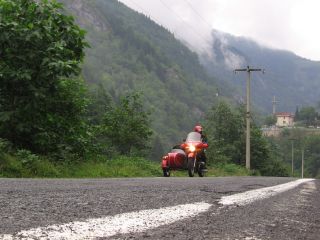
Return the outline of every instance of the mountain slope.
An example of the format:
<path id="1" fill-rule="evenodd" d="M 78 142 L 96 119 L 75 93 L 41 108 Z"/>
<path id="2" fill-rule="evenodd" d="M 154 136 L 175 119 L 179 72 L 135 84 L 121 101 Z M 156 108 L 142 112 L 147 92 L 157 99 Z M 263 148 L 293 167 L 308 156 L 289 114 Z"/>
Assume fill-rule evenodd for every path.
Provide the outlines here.
<path id="1" fill-rule="evenodd" d="M 112 97 L 116 99 L 127 91 L 134 90 L 143 91 L 147 107 L 153 109 L 153 128 L 164 144 L 171 145 L 184 137 L 187 131 L 191 130 L 192 126 L 200 120 L 203 114 L 215 101 L 215 94 L 217 90 L 214 78 L 208 76 L 200 63 L 196 54 L 192 52 L 165 29 L 144 16 L 135 12 L 116 0 L 93 0 L 89 1 L 79 0 L 60 0 L 65 4 L 68 11 L 76 17 L 76 21 L 88 32 L 87 37 L 91 48 L 87 50 L 83 70 L 83 74 L 87 82 L 91 84 L 102 83 Z"/>
<path id="2" fill-rule="evenodd" d="M 280 111 L 295 111 L 296 106 L 313 105 L 320 100 L 320 93 L 318 90 L 320 87 L 320 63 L 302 58 L 290 52 L 268 48 L 260 45 L 254 41 L 241 37 L 237 37 L 213 30 L 212 34 L 213 40 L 211 53 L 203 55 L 201 59 L 207 70 L 216 76 L 224 83 L 236 84 L 242 87 L 244 93 L 245 74 L 234 76 L 232 70 L 238 67 L 244 67 L 248 65 L 255 67 L 264 68 L 266 72 L 265 76 L 255 72 L 252 77 L 252 88 L 253 102 L 267 113 L 271 113 L 272 105 L 272 97 L 275 96 L 279 102 L 277 109 Z"/>

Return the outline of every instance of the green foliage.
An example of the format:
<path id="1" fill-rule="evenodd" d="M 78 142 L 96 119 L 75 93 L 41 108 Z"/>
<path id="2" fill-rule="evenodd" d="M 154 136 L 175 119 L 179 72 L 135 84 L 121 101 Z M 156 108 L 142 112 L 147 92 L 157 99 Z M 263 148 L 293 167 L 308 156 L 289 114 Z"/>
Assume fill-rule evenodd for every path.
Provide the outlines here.
<path id="1" fill-rule="evenodd" d="M 209 142 L 208 157 L 210 163 L 215 165 L 218 164 L 238 164 L 245 165 L 245 123 L 243 106 L 233 109 L 225 102 L 221 102 L 212 108 L 206 116 L 206 120 L 205 127 Z M 263 137 L 260 129 L 253 123 L 251 126 L 251 168 L 258 171 L 261 175 L 283 176 L 287 176 L 288 172 L 287 167 L 280 161 L 274 157 L 275 155 L 272 148 L 267 139 Z"/>
<path id="2" fill-rule="evenodd" d="M 208 172 L 208 176 L 246 176 L 250 175 L 250 173 L 245 167 L 235 164 L 230 163 L 228 164 L 218 164 L 211 167 Z"/>
<path id="3" fill-rule="evenodd" d="M 205 129 L 210 147 L 208 150 L 209 162 L 216 163 L 220 162 L 223 163 L 240 163 L 241 158 L 240 153 L 241 149 L 241 141 L 243 138 L 243 120 L 239 112 L 233 111 L 229 105 L 225 102 L 220 102 L 215 106 L 213 106 L 206 116 Z"/>
<path id="4" fill-rule="evenodd" d="M 306 154 L 306 167 L 307 173 L 311 175 L 312 177 L 316 177 L 319 178 L 320 176 L 320 136 L 310 136 L 307 138 L 306 147 L 306 151 L 307 149 L 305 156 Z"/>
<path id="5" fill-rule="evenodd" d="M 319 123 L 318 120 L 319 114 L 314 107 L 303 107 L 299 110 L 298 108 L 296 112 L 295 120 L 298 121 L 302 122 L 304 125 L 305 126 L 315 126 Z"/>
<path id="6" fill-rule="evenodd" d="M 0 27 L 0 54 L 1 58 L 0 65 L 1 72 L 0 77 L 0 137 L 7 139 L 16 147 L 27 149 L 40 153 L 55 152 L 64 149 L 83 152 L 84 139 L 86 134 L 84 123 L 81 118 L 85 109 L 84 88 L 82 83 L 78 79 L 70 78 L 80 73 L 79 65 L 84 57 L 84 47 L 88 45 L 84 40 L 84 31 L 74 24 L 73 18 L 62 14 L 62 5 L 54 1 L 42 1 L 38 2 L 31 0 L 1 0 L 0 5 L 0 14 L 1 18 Z"/>
<path id="7" fill-rule="evenodd" d="M 22 164 L 23 165 L 28 167 L 32 165 L 36 162 L 39 162 L 40 160 L 39 156 L 30 152 L 29 150 L 24 150 L 18 150 L 16 154 L 17 158 L 19 159 Z"/>
<path id="8" fill-rule="evenodd" d="M 116 101 L 128 91 L 142 91 L 144 95 L 144 103 L 147 108 L 153 110 L 150 116 L 152 122 L 151 127 L 155 134 L 160 136 L 164 149 L 169 148 L 173 142 L 180 141 L 194 124 L 199 121 L 200 117 L 208 108 L 207 102 L 213 102 L 216 96 L 211 93 L 216 93 L 215 79 L 207 76 L 196 55 L 179 41 L 175 39 L 174 35 L 145 16 L 137 13 L 127 7 L 120 2 L 113 0 L 107 1 L 103 0 L 85 1 L 75 7 L 74 0 L 62 0 L 70 12 L 76 15 L 77 21 L 88 31 L 87 38 L 91 48 L 86 51 L 86 57 L 83 67 L 83 74 L 86 81 L 97 88 L 103 87 L 112 100 Z M 86 12 L 86 18 L 80 13 Z"/>
<path id="9" fill-rule="evenodd" d="M 279 138 L 269 138 L 270 143 L 274 147 L 277 154 L 274 158 L 281 161 L 289 171 L 287 172 L 291 172 L 292 150 L 293 150 L 294 157 L 293 161 L 294 165 L 294 176 L 300 176 L 301 171 L 301 167 L 302 149 L 305 153 L 305 159 L 304 174 L 305 176 L 316 177 L 319 175 L 320 167 L 319 157 L 320 155 L 319 148 L 320 150 L 320 131 L 315 130 L 311 131 L 307 128 L 294 128 L 292 129 L 286 129 L 286 134 L 282 134 Z"/>
<path id="10" fill-rule="evenodd" d="M 150 156 L 149 158 L 154 161 L 159 161 L 165 153 L 165 151 L 163 147 L 163 145 L 159 136 L 157 136 L 153 139 L 152 144 L 152 146 Z"/>
<path id="11" fill-rule="evenodd" d="M 67 166 L 63 166 L 61 169 L 65 176 L 80 178 L 87 177 L 139 177 L 162 176 L 162 171 L 160 165 L 145 159 L 137 157 L 129 157 L 121 156 L 111 160 L 93 161 L 83 162 L 77 165 L 73 164 Z"/>
<path id="12" fill-rule="evenodd" d="M 12 147 L 10 142 L 4 139 L 0 138 L 0 155 L 6 153 L 10 152 Z"/>
<path id="13" fill-rule="evenodd" d="M 12 155 L 6 154 L 0 157 L 0 177 L 26 177 L 55 178 L 59 177 L 70 178 L 81 178 L 112 177 L 141 177 L 162 176 L 162 171 L 159 164 L 139 157 L 128 157 L 122 156 L 109 160 L 102 156 L 95 156 L 95 160 L 89 158 L 87 161 L 62 163 L 62 162 L 54 164 L 46 158 L 37 156 L 25 150 L 21 150 L 17 155 Z"/>
<path id="14" fill-rule="evenodd" d="M 102 124 L 104 116 L 111 106 L 112 106 L 113 102 L 112 98 L 110 96 L 106 91 L 103 85 L 104 84 L 99 83 L 101 84 L 91 86 L 89 90 L 89 94 L 88 98 L 91 100 L 88 106 L 87 116 L 88 114 L 88 121 L 93 125 L 98 125 Z"/>
<path id="15" fill-rule="evenodd" d="M 59 177 L 60 175 L 58 171 L 54 165 L 48 159 L 34 154 L 27 150 L 20 150 L 15 153 L 5 153 L 0 155 L 0 176 L 7 177 Z"/>
<path id="16" fill-rule="evenodd" d="M 275 115 L 270 115 L 266 117 L 264 123 L 264 124 L 268 126 L 272 126 L 276 124 L 277 120 Z"/>
<path id="17" fill-rule="evenodd" d="M 13 156 L 9 154 L 5 153 L 2 152 L 0 155 L 0 176 L 5 177 L 23 177 L 23 167 L 21 162 L 19 161 Z"/>
<path id="18" fill-rule="evenodd" d="M 110 140 L 111 146 L 115 147 L 120 154 L 124 155 L 133 154 L 136 152 L 140 152 L 146 149 L 149 142 L 149 139 L 152 134 L 150 127 L 150 118 L 149 120 L 150 113 L 144 110 L 143 105 L 141 98 L 141 95 L 137 93 L 133 93 L 121 98 L 119 105 L 113 107 L 108 111 L 104 117 L 103 130 L 103 134 Z"/>

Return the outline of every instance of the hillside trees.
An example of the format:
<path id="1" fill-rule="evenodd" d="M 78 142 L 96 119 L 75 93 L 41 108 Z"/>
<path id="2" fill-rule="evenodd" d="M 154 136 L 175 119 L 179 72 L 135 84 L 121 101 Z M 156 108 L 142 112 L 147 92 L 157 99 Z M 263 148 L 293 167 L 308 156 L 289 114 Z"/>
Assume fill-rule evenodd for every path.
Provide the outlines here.
<path id="1" fill-rule="evenodd" d="M 305 161 L 306 169 L 307 173 L 313 177 L 315 177 L 320 178 L 320 137 L 318 136 L 313 135 L 308 137 L 306 143 L 306 163 Z"/>
<path id="2" fill-rule="evenodd" d="M 278 138 L 269 138 L 269 142 L 278 149 L 275 149 L 278 154 L 277 158 L 283 160 L 281 161 L 291 165 L 292 157 L 292 149 L 294 154 L 293 164 L 294 176 L 300 176 L 301 172 L 301 166 L 302 150 L 304 150 L 304 156 L 305 160 L 304 165 L 304 172 L 305 176 L 315 177 L 320 178 L 320 163 L 319 159 L 320 155 L 320 136 L 315 132 L 310 132 L 305 128 L 296 128 L 292 129 L 289 129 L 283 134 Z"/>
<path id="3" fill-rule="evenodd" d="M 194 123 L 199 121 L 201 115 L 208 109 L 207 102 L 213 102 L 216 96 L 211 93 L 216 92 L 215 79 L 207 76 L 197 57 L 196 53 L 192 52 L 171 33 L 147 17 L 130 9 L 120 2 L 115 0 L 105 1 L 106 0 L 83 1 L 81 5 L 72 0 L 59 0 L 65 3 L 71 13 L 77 16 L 77 20 L 87 31 L 87 39 L 90 44 L 91 48 L 86 51 L 86 57 L 83 67 L 83 73 L 86 80 L 90 85 L 102 83 L 112 99 L 117 101 L 126 91 L 140 91 L 144 92 L 145 106 L 154 111 L 151 117 L 152 121 L 152 129 L 165 149 L 169 148 L 172 142 L 180 141 L 184 136 L 186 131 L 191 128 Z M 87 18 L 82 12 L 86 13 L 92 18 Z"/>
<path id="4" fill-rule="evenodd" d="M 277 120 L 275 115 L 270 115 L 266 117 L 264 121 L 264 124 L 268 126 L 272 126 L 276 124 Z"/>
<path id="5" fill-rule="evenodd" d="M 215 162 L 219 162 L 228 163 L 226 162 L 240 163 L 240 158 L 241 138 L 243 138 L 243 123 L 240 115 L 238 112 L 234 112 L 229 105 L 225 102 L 220 102 L 217 106 L 212 107 L 206 116 L 206 120 L 205 129 L 208 136 L 209 144 L 210 146 L 208 155 L 211 156 L 211 161 Z"/>
<path id="6" fill-rule="evenodd" d="M 308 107 L 302 107 L 300 110 L 298 109 L 297 108 L 296 113 L 295 120 L 298 121 L 302 122 L 305 126 L 313 126 L 317 125 L 318 121 L 319 114 L 314 107 L 310 106 L 306 106 Z"/>
<path id="7" fill-rule="evenodd" d="M 143 103 L 141 98 L 141 94 L 137 93 L 133 93 L 122 97 L 119 104 L 115 106 L 111 106 L 104 116 L 102 127 L 102 134 L 110 141 L 111 147 L 115 148 L 120 154 L 127 155 L 131 155 L 137 153 L 141 154 L 144 150 L 148 149 L 149 140 L 152 133 L 150 126 L 150 118 L 149 120 L 150 113 L 144 110 Z"/>
<path id="8" fill-rule="evenodd" d="M 208 153 L 208 158 L 210 163 L 235 163 L 244 165 L 245 161 L 245 122 L 243 106 L 233 108 L 225 102 L 221 101 L 215 106 L 213 106 L 206 116 L 205 127 L 206 133 L 208 137 L 209 146 Z M 253 123 L 251 126 L 251 168 L 258 170 L 263 175 L 267 175 L 284 176 L 288 175 L 286 167 L 280 159 L 278 159 L 275 152 L 273 152 L 272 147 L 267 140 L 263 137 L 260 129 Z"/>

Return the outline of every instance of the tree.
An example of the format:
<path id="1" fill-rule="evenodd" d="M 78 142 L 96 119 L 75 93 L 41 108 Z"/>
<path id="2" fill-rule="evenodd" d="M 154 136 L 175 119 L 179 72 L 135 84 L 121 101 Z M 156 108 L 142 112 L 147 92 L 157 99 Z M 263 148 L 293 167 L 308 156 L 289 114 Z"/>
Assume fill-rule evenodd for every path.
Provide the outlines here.
<path id="1" fill-rule="evenodd" d="M 150 113 L 144 110 L 143 105 L 141 99 L 141 95 L 138 93 L 133 93 L 121 98 L 119 105 L 111 107 L 109 111 L 105 114 L 103 123 L 102 128 L 102 134 L 105 135 L 110 142 L 112 147 L 116 148 L 120 154 L 128 155 L 136 152 L 140 152 L 148 148 L 149 139 L 152 134 L 150 126 L 151 123 L 149 117 Z"/>
<path id="2" fill-rule="evenodd" d="M 305 163 L 307 172 L 309 174 L 313 177 L 315 177 L 319 178 L 320 176 L 320 136 L 316 135 L 310 135 L 306 140 L 305 149 L 306 154 L 305 155 L 306 159 Z"/>
<path id="3" fill-rule="evenodd" d="M 54 152 L 60 148 L 69 148 L 76 151 L 83 143 L 86 132 L 82 116 L 85 110 L 86 100 L 84 96 L 85 89 L 83 83 L 76 77 L 80 71 L 80 65 L 84 56 L 84 49 L 87 45 L 84 39 L 86 33 L 75 24 L 73 18 L 62 14 L 62 5 L 55 1 L 13 0 L 0 0 L 0 133 L 0 137 L 10 140 L 16 147 L 29 149 L 35 152 L 42 153 Z"/>
<path id="4" fill-rule="evenodd" d="M 110 95 L 108 94 L 103 85 L 101 83 L 97 85 L 93 85 L 89 92 L 90 103 L 88 106 L 88 119 L 91 125 L 98 125 L 102 124 L 104 116 L 110 107 L 112 103 L 112 99 Z"/>
<path id="5" fill-rule="evenodd" d="M 220 162 L 225 163 L 235 163 L 244 165 L 245 161 L 245 148 L 246 144 L 245 137 L 245 128 L 246 130 L 244 106 L 242 106 L 232 109 L 226 102 L 221 102 L 210 110 L 206 116 L 206 120 L 205 127 L 209 142 L 208 157 L 211 162 L 216 163 Z M 258 170 L 263 175 L 287 176 L 288 172 L 286 167 L 279 159 L 271 158 L 275 155 L 271 148 L 270 144 L 262 134 L 261 130 L 253 122 L 251 125 L 251 168 Z"/>
<path id="6" fill-rule="evenodd" d="M 300 119 L 299 108 L 298 105 L 296 108 L 294 120 L 297 121 L 301 120 Z"/>
<path id="7" fill-rule="evenodd" d="M 214 162 L 222 162 L 226 163 L 229 162 L 240 163 L 240 147 L 241 141 L 243 137 L 244 131 L 243 126 L 244 126 L 242 117 L 240 116 L 238 112 L 232 110 L 230 106 L 225 102 L 219 102 L 218 105 L 213 107 L 206 115 L 205 128 L 209 143 L 210 147 L 208 150 L 209 161 Z"/>
<path id="8" fill-rule="evenodd" d="M 159 136 L 156 136 L 152 142 L 152 147 L 149 156 L 152 161 L 156 161 L 156 162 L 160 160 L 161 158 L 165 153 L 165 151 L 162 144 L 161 140 Z"/>
<path id="9" fill-rule="evenodd" d="M 277 120 L 275 115 L 270 115 L 266 117 L 264 123 L 268 126 L 272 126 L 276 124 Z"/>
<path id="10" fill-rule="evenodd" d="M 314 107 L 304 107 L 300 109 L 299 114 L 299 120 L 303 120 L 306 125 L 306 126 L 315 125 L 316 119 L 317 121 L 318 114 L 315 109 Z"/>

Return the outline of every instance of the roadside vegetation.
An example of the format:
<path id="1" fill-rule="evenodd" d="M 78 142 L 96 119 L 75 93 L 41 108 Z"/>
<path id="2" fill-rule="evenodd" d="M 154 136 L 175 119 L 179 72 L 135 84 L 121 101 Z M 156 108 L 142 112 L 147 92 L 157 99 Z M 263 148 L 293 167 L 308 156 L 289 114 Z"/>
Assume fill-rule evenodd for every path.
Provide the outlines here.
<path id="1" fill-rule="evenodd" d="M 55 163 L 45 158 L 40 158 L 29 152 L 24 154 L 24 156 L 15 156 L 6 154 L 1 156 L 0 173 L 0 177 L 17 178 L 99 178 L 136 177 L 161 177 L 163 174 L 159 162 L 152 161 L 139 157 L 120 157 L 109 160 L 102 157 L 98 160 L 93 160 L 85 162 L 73 162 Z M 257 175 L 255 171 L 248 171 L 242 166 L 234 164 L 227 164 L 223 165 L 209 166 L 206 176 L 216 177 L 221 176 L 244 176 Z M 187 177 L 187 171 L 171 171 L 171 177 Z"/>
<path id="2" fill-rule="evenodd" d="M 299 127 L 284 129 L 279 137 L 270 137 L 268 140 L 275 150 L 278 159 L 290 166 L 288 170 L 292 175 L 292 169 L 291 165 L 293 156 L 293 176 L 297 177 L 301 177 L 302 173 L 302 156 L 304 160 L 304 171 L 303 173 L 304 177 L 320 178 L 320 133 L 319 129 L 315 129 L 311 132 L 309 128 Z"/>

